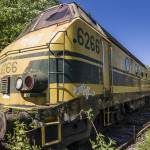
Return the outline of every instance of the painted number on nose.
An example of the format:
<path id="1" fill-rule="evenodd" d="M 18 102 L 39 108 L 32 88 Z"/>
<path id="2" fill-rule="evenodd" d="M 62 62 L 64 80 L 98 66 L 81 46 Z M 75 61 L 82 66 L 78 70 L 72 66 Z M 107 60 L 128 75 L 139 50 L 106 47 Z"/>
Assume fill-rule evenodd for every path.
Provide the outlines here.
<path id="1" fill-rule="evenodd" d="M 17 62 L 7 62 L 9 63 L 2 64 L 2 65 L 0 69 L 0 73 L 2 74 L 11 73 L 15 73 L 17 70 Z"/>

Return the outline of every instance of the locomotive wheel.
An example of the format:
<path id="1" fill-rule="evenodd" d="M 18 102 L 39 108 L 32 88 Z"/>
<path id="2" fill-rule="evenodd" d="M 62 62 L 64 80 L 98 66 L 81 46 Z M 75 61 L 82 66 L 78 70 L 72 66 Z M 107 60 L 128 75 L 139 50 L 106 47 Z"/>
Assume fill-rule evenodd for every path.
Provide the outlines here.
<path id="1" fill-rule="evenodd" d="M 3 139 L 6 131 L 6 117 L 4 112 L 0 111 L 0 139 Z"/>

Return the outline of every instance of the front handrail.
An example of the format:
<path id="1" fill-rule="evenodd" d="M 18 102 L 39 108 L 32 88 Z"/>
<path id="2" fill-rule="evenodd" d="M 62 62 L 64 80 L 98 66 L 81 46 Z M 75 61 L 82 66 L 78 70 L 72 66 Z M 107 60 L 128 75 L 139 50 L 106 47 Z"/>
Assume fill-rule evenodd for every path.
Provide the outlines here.
<path id="1" fill-rule="evenodd" d="M 0 56 L 0 60 L 1 60 L 10 55 L 15 54 L 26 52 L 39 50 L 40 49 L 44 49 L 49 47 L 45 44 L 46 45 L 37 46 L 31 47 L 20 49 L 19 49 L 8 51 L 2 55 Z M 3 58 L 3 56 L 4 56 L 4 57 Z"/>
<path id="2" fill-rule="evenodd" d="M 61 44 L 59 43 L 52 43 L 53 39 L 60 33 L 66 33 L 67 35 L 67 31 L 63 30 L 56 32 L 52 38 L 48 43 L 49 45 L 52 44 Z"/>

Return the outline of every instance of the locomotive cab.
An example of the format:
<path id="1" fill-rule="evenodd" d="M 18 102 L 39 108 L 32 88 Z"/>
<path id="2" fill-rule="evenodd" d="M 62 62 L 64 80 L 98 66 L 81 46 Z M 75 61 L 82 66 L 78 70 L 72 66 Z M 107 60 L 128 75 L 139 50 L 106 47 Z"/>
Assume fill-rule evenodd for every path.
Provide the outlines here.
<path id="1" fill-rule="evenodd" d="M 6 105 L 16 106 L 23 105 L 35 105 L 33 104 L 41 105 L 45 105 L 49 103 L 48 96 L 48 86 L 49 82 L 48 75 L 49 70 L 48 69 L 49 64 L 50 46 L 50 41 L 55 35 L 58 31 L 65 30 L 66 26 L 64 24 L 72 19 L 72 14 L 70 10 L 69 5 L 60 5 L 46 10 L 40 14 L 31 22 L 15 41 L 3 50 L 0 55 L 1 59 L 0 72 L 1 70 L 1 94 L 0 103 Z M 57 37 L 59 36 L 61 35 L 57 35 Z"/>

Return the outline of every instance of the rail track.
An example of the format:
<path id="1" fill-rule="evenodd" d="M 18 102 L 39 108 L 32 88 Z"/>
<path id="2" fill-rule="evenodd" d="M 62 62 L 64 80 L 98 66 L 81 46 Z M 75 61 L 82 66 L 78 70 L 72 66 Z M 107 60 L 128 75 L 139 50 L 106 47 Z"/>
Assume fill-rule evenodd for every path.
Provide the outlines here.
<path id="1" fill-rule="evenodd" d="M 130 113 L 126 115 L 124 119 L 117 124 L 115 124 L 104 129 L 104 133 L 103 134 L 107 137 L 105 138 L 110 138 L 115 141 L 116 141 L 116 149 L 122 150 L 126 149 L 132 144 L 136 142 L 138 138 L 144 134 L 149 128 L 150 130 L 150 108 L 143 108 L 145 109 L 140 110 L 130 114 Z"/>

